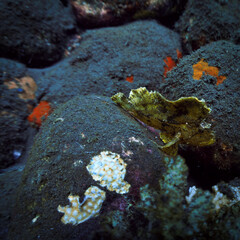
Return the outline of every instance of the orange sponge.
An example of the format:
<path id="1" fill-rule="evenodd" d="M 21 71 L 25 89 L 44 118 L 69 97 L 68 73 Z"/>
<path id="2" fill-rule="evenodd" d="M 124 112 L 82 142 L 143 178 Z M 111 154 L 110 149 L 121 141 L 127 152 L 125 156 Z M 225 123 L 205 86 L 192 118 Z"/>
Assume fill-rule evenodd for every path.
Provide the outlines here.
<path id="1" fill-rule="evenodd" d="M 173 69 L 176 65 L 175 61 L 173 60 L 171 56 L 167 56 L 164 60 L 164 61 L 166 65 L 165 67 L 164 65 L 164 74 L 163 74 L 165 78 L 167 76 L 167 72 L 171 70 L 172 70 L 172 67 Z"/>
<path id="2" fill-rule="evenodd" d="M 164 68 L 164 74 L 163 72 L 164 79 L 166 77 L 168 72 L 170 71 L 178 64 L 179 60 L 180 59 L 182 58 L 182 54 L 178 49 L 176 50 L 177 56 L 177 61 L 175 62 L 171 56 L 167 56 L 164 60 L 165 65 Z"/>
<path id="3" fill-rule="evenodd" d="M 43 120 L 45 120 L 47 118 L 51 111 L 51 107 L 49 103 L 46 101 L 41 101 L 33 110 L 33 112 L 27 117 L 28 121 L 33 123 L 37 125 L 39 128 L 41 125 Z"/>
<path id="4" fill-rule="evenodd" d="M 200 80 L 203 74 L 203 71 L 206 74 L 210 75 L 217 78 L 217 82 L 216 85 L 218 85 L 222 83 L 226 78 L 226 76 L 219 76 L 219 68 L 211 66 L 209 66 L 207 62 L 204 61 L 204 59 L 201 59 L 198 63 L 193 65 L 193 79 L 198 80 Z"/>

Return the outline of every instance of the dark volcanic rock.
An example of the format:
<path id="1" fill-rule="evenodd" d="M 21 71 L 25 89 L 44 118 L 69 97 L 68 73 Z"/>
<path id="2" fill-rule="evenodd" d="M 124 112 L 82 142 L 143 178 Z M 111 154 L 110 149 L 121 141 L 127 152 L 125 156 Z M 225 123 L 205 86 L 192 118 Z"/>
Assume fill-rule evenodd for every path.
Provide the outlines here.
<path id="1" fill-rule="evenodd" d="M 67 39 L 68 34 L 74 29 L 74 18 L 71 7 L 67 2 L 51 0 L 45 1 L 26 1 L 4 0 L 0 2 L 0 19 L 1 23 L 0 30 L 0 56 L 19 60 L 32 67 L 40 67 L 47 66 L 59 60 L 63 54 Z"/>
<path id="2" fill-rule="evenodd" d="M 0 239 L 5 240 L 3 239 L 7 239 L 8 229 L 11 217 L 11 212 L 12 208 L 14 205 L 15 201 L 14 196 L 15 198 L 15 191 L 19 185 L 21 181 L 21 176 L 23 168 L 22 166 L 18 166 L 17 168 L 13 169 L 11 169 L 11 171 L 3 173 L 0 174 L 0 195 L 1 197 L 0 202 L 1 200 L 0 209 Z"/>
<path id="3" fill-rule="evenodd" d="M 240 169 L 240 140 L 239 136 L 240 128 L 240 98 L 239 94 L 240 82 L 239 83 L 240 73 L 239 65 L 240 57 L 240 47 L 230 42 L 224 41 L 218 41 L 205 46 L 194 52 L 189 56 L 184 57 L 177 66 L 171 71 L 163 84 L 159 88 L 160 92 L 166 97 L 171 100 L 175 100 L 183 96 L 195 96 L 200 99 L 204 99 L 212 111 L 210 121 L 216 136 L 216 144 L 213 148 L 199 149 L 196 154 L 189 154 L 189 162 L 195 164 L 196 170 L 195 175 L 201 176 L 206 184 L 212 184 L 212 180 L 217 181 L 216 177 L 221 179 L 221 174 L 217 173 L 212 174 L 206 173 L 212 164 L 219 169 L 230 173 L 229 177 L 238 176 Z M 199 80 L 193 79 L 193 65 L 197 64 L 202 58 L 205 63 L 207 62 L 209 67 L 216 67 L 220 70 L 218 76 L 226 76 L 225 80 L 217 85 L 218 78 L 204 72 L 202 76 Z M 199 171 L 199 164 L 202 166 L 201 171 Z"/>
<path id="4" fill-rule="evenodd" d="M 27 135 L 28 122 L 25 120 L 28 114 L 25 103 L 22 100 L 18 99 L 16 95 L 7 93 L 4 89 L 2 96 L 8 98 L 3 101 L 1 101 L 0 105 L 0 109 L 14 108 L 9 111 L 1 111 L 0 118 L 0 169 L 5 168 L 17 162 L 19 162 L 20 158 L 25 152 L 28 134 Z M 10 104 L 12 100 L 15 104 Z"/>
<path id="5" fill-rule="evenodd" d="M 26 118 L 29 114 L 27 110 L 27 103 L 22 99 L 18 98 L 19 91 L 22 91 L 22 89 L 8 89 L 4 84 L 6 80 L 10 80 L 14 78 L 19 78 L 25 75 L 26 69 L 24 65 L 11 60 L 4 59 L 0 59 L 0 99 L 0 169 L 5 168 L 14 163 L 19 162 L 20 159 L 24 154 L 25 149 L 27 141 L 27 135 L 28 124 Z"/>
<path id="6" fill-rule="evenodd" d="M 22 176 L 21 182 L 17 192 L 15 205 L 12 212 L 12 216 L 8 238 L 9 240 L 36 239 L 69 239 L 73 240 L 84 239 L 90 240 L 99 239 L 161 239 L 165 240 L 180 239 L 210 239 L 219 240 L 226 239 L 226 235 L 231 240 L 237 239 L 239 231 L 239 179 L 214 186 L 212 192 L 193 186 L 189 189 L 187 180 L 188 174 L 188 169 L 183 158 L 179 156 L 172 158 L 161 153 L 155 143 L 157 139 L 132 118 L 111 102 L 109 98 L 91 95 L 93 96 L 79 96 L 60 106 L 47 120 L 38 134 Z M 86 167 L 94 157 L 95 161 L 103 151 L 119 154 L 126 165 L 126 175 L 123 179 L 131 185 L 129 192 L 121 193 L 110 191 L 92 178 Z M 67 198 L 71 195 L 79 196 L 82 203 L 85 191 L 91 186 L 96 186 L 106 193 L 106 197 L 98 215 L 76 225 L 61 223 L 62 214 L 57 210 L 59 205 L 72 207 Z M 96 164 L 97 168 L 94 172 L 100 169 L 104 177 L 113 170 L 116 177 L 118 173 L 110 164 L 102 165 L 106 155 Z M 86 202 L 82 204 L 89 210 L 88 204 L 86 207 Z M 216 238 L 214 232 L 218 233 Z M 94 200 L 92 204 L 97 204 Z"/>
<path id="7" fill-rule="evenodd" d="M 20 89 L 8 89 L 2 84 L 6 81 L 27 76 L 32 76 L 38 87 L 35 99 L 30 101 L 32 106 L 41 100 L 49 101 L 53 107 L 70 99 L 79 94 L 86 95 L 91 93 L 95 93 L 110 96 L 119 91 L 123 91 L 127 95 L 131 89 L 146 86 L 150 89 L 155 89 L 160 84 L 164 70 L 164 58 L 169 55 L 176 59 L 177 58 L 176 49 L 181 50 L 178 34 L 158 24 L 154 21 L 140 21 L 125 26 L 86 31 L 82 36 L 82 40 L 79 47 L 70 56 L 59 63 L 49 68 L 43 69 L 27 69 L 25 65 L 9 60 L 3 58 L 0 60 L 1 80 L 0 87 L 2 90 L 2 97 L 0 102 L 1 112 L 7 112 L 10 114 L 1 114 L 0 121 L 2 122 L 0 160 L 3 168 L 17 161 L 14 158 L 14 151 L 23 152 L 26 141 L 26 131 L 28 124 L 26 119 L 29 113 L 26 106 L 29 101 L 24 101 L 18 97 Z M 133 82 L 126 81 L 126 77 L 133 75 Z"/>
<path id="8" fill-rule="evenodd" d="M 120 0 L 115 1 L 109 0 L 89 0 L 85 1 L 81 0 L 72 0 L 71 3 L 78 23 L 80 27 L 91 28 L 106 26 L 112 26 L 121 24 L 130 21 L 138 19 L 148 19 L 152 18 L 156 19 L 160 19 L 160 21 L 165 22 L 168 26 L 172 24 L 177 18 L 180 13 L 181 13 L 186 1 L 184 0 L 177 1 L 169 0 L 156 0 L 152 1 L 144 0 Z"/>
<path id="9" fill-rule="evenodd" d="M 15 61 L 2 58 L 0 58 L 0 84 L 3 84 L 3 81 L 7 79 L 16 78 L 16 77 L 19 78 L 25 75 L 27 69 L 25 65 Z"/>
<path id="10" fill-rule="evenodd" d="M 161 159 L 165 156 L 158 149 L 153 140 L 157 139 L 152 135 L 113 103 L 109 97 L 92 96 L 77 97 L 58 108 L 47 120 L 38 134 L 24 171 L 21 184 L 18 190 L 16 202 L 13 212 L 9 239 L 92 239 L 97 232 L 106 231 L 103 227 L 105 218 L 117 211 L 124 214 L 128 223 L 133 222 L 131 234 L 135 234 L 135 227 L 146 222 L 143 216 L 134 206 L 140 198 L 140 187 L 147 184 L 155 189 L 159 188 L 158 179 L 165 169 Z M 125 180 L 132 186 L 127 194 L 120 194 L 108 191 L 105 187 L 100 187 L 99 182 L 93 180 L 86 167 L 94 156 L 98 155 L 103 151 L 109 151 L 119 154 L 127 165 Z M 100 217 L 92 218 L 76 226 L 61 224 L 62 213 L 57 212 L 58 204 L 65 206 L 69 204 L 67 197 L 71 194 L 80 196 L 80 201 L 83 201 L 84 193 L 91 185 L 99 187 L 106 192 L 106 198 L 100 212 Z"/>
<path id="11" fill-rule="evenodd" d="M 174 60 L 177 58 L 176 49 L 182 50 L 178 34 L 160 25 L 155 21 L 138 21 L 130 24 L 118 27 L 112 27 L 86 31 L 82 36 L 82 40 L 79 47 L 70 56 L 59 63 L 49 68 L 41 70 L 31 69 L 28 70 L 28 75 L 34 78 L 38 85 L 37 97 L 42 96 L 53 104 L 56 104 L 65 102 L 78 94 L 85 95 L 93 93 L 109 96 L 121 91 L 128 95 L 131 89 L 145 86 L 149 89 L 155 89 L 160 84 L 163 77 L 165 61 L 166 56 L 172 56 Z M 127 77 L 133 75 L 133 82 L 126 81 Z"/>
<path id="12" fill-rule="evenodd" d="M 239 33 L 240 17 L 239 13 L 240 9 L 240 5 L 238 0 L 228 1 L 206 1 L 208 0 L 198 1 L 190 0 L 187 4 L 185 11 L 176 24 L 176 30 L 181 34 L 185 47 L 188 52 L 191 52 L 208 43 L 218 40 L 233 40 L 239 43 Z"/>

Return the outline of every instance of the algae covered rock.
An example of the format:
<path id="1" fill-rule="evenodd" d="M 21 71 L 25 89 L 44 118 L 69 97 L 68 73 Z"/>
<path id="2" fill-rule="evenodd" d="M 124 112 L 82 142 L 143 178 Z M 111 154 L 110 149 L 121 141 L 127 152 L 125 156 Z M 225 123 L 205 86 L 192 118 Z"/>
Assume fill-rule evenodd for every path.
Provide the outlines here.
<path id="1" fill-rule="evenodd" d="M 24 155 L 26 147 L 28 136 L 28 124 L 26 121 L 28 114 L 28 107 L 33 101 L 32 99 L 28 101 L 24 99 L 19 97 L 25 93 L 24 89 L 16 85 L 15 89 L 11 84 L 16 78 L 20 78 L 26 75 L 26 66 L 11 60 L 7 59 L 0 58 L 0 100 L 0 169 L 3 169 L 11 165 L 19 162 L 20 158 Z"/>
<path id="2" fill-rule="evenodd" d="M 240 9 L 239 0 L 225 1 L 206 1 L 208 0 L 199 1 L 189 0 L 186 5 L 185 11 L 184 12 L 175 25 L 175 29 L 181 34 L 185 47 L 188 52 L 191 52 L 200 48 L 200 47 L 217 40 L 237 40 L 237 35 L 239 38 L 239 28 L 240 18 L 239 13 Z"/>
<path id="3" fill-rule="evenodd" d="M 24 63 L 28 66 L 35 67 L 45 67 L 50 65 L 61 59 L 67 42 L 68 36 L 75 28 L 74 16 L 70 4 L 66 1 L 31 1 L 27 2 L 23 0 L 4 0 L 0 2 L 0 19 L 1 23 L 0 30 L 1 37 L 0 42 L 0 56 L 8 58 L 15 59 Z"/>
<path id="4" fill-rule="evenodd" d="M 173 70 L 169 72 L 165 81 L 160 84 L 158 89 L 166 98 L 173 99 L 183 96 L 195 96 L 199 99 L 204 99 L 208 107 L 212 109 L 209 121 L 212 125 L 212 128 L 215 133 L 216 140 L 216 144 L 211 147 L 203 149 L 197 149 L 191 150 L 184 148 L 184 157 L 196 165 L 194 176 L 199 175 L 204 176 L 204 181 L 209 184 L 211 176 L 215 176 L 215 178 L 222 178 L 221 174 L 223 174 L 226 180 L 230 179 L 234 176 L 239 176 L 240 166 L 240 137 L 239 139 L 240 124 L 239 120 L 240 116 L 240 98 L 239 93 L 240 81 L 239 83 L 240 73 L 238 63 L 240 59 L 240 47 L 230 42 L 224 41 L 219 41 L 207 45 L 194 52 L 190 55 L 182 58 L 177 66 Z M 220 169 L 221 173 L 218 173 L 216 169 Z M 206 173 L 209 169 L 213 173 Z M 200 170 L 198 162 L 202 166 Z"/>
<path id="5" fill-rule="evenodd" d="M 150 89 L 155 89 L 159 84 L 163 75 L 164 69 L 164 58 L 169 55 L 175 58 L 177 49 L 182 52 L 179 35 L 173 31 L 161 25 L 156 21 L 145 20 L 147 21 L 138 21 L 117 27 L 112 27 L 88 30 L 81 34 L 81 43 L 70 56 L 52 67 L 43 69 L 28 69 L 28 75 L 34 78 L 38 84 L 37 98 L 45 97 L 41 100 L 46 100 L 57 104 L 64 103 L 75 96 L 80 95 L 97 94 L 106 96 L 110 96 L 120 91 L 126 94 L 132 89 L 138 88 L 142 86 L 146 86 Z M 132 82 L 128 81 L 128 76 L 132 76 Z"/>
<path id="6" fill-rule="evenodd" d="M 109 233 L 108 227 L 112 228 L 108 220 L 122 216 L 123 225 L 127 227 L 127 232 L 121 231 L 122 236 L 135 235 L 135 225 L 140 229 L 147 219 L 134 207 L 140 198 L 140 187 L 147 184 L 154 189 L 158 186 L 158 179 L 166 168 L 161 160 L 164 156 L 155 143 L 155 136 L 150 133 L 137 122 L 126 114 L 112 102 L 110 98 L 98 96 L 80 96 L 62 105 L 47 118 L 37 136 L 23 173 L 22 180 L 18 189 L 16 199 L 16 204 L 13 211 L 9 235 L 9 239 L 95 239 Z"/>
<path id="7" fill-rule="evenodd" d="M 176 19 L 175 15 L 179 14 L 182 10 L 185 4 L 185 0 L 178 1 L 168 0 L 156 0 L 152 1 L 144 0 L 123 0 L 119 1 L 105 0 L 72 0 L 71 3 L 79 26 L 86 28 L 93 28 L 107 26 L 119 25 L 130 21 L 136 19 L 144 19 L 155 18 L 160 19 L 168 16 L 168 24 Z"/>
<path id="8" fill-rule="evenodd" d="M 217 185 L 210 191 L 188 184 L 188 168 L 183 158 L 179 156 L 173 157 L 166 156 L 158 147 L 156 143 L 158 139 L 112 102 L 110 98 L 94 96 L 79 96 L 60 106 L 46 120 L 37 136 L 23 173 L 20 185 L 17 191 L 15 205 L 12 212 L 12 219 L 9 231 L 8 239 L 12 240 L 29 239 L 149 239 L 203 239 L 210 236 L 216 230 L 233 240 L 238 230 L 238 213 L 239 189 L 237 179 L 233 184 L 224 183 Z M 222 227 L 225 222 L 229 224 L 223 228 L 218 226 L 219 221 Z M 229 216 L 226 220 L 224 212 Z"/>
<path id="9" fill-rule="evenodd" d="M 167 145 L 159 147 L 167 154 L 175 156 L 178 150 L 178 144 L 180 143 L 198 146 L 207 146 L 212 144 L 216 141 L 213 133 L 209 128 L 209 126 L 204 121 L 207 117 L 210 111 L 204 100 L 199 100 L 195 97 L 183 97 L 175 101 L 170 101 L 165 98 L 159 93 L 155 91 L 150 93 L 146 88 L 138 88 L 140 89 L 131 90 L 128 100 L 123 93 L 119 93 L 113 96 L 112 95 L 112 100 L 132 115 L 146 124 L 157 129 L 161 130 L 160 137 L 165 144 Z"/>
<path id="10" fill-rule="evenodd" d="M 0 192 L 1 197 L 0 212 L 0 239 L 7 239 L 8 230 L 9 224 L 11 220 L 11 210 L 15 203 L 15 191 L 16 189 L 19 185 L 21 181 L 21 176 L 23 168 L 23 167 L 20 168 L 12 169 L 12 171 L 5 172 L 0 174 L 0 183 L 1 187 Z"/>

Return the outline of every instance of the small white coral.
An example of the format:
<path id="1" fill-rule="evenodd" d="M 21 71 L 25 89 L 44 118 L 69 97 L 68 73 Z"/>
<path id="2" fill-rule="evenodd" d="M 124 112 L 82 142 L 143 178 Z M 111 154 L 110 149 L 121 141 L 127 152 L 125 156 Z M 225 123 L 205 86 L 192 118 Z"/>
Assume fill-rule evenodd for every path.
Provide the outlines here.
<path id="1" fill-rule="evenodd" d="M 214 193 L 214 197 L 212 201 L 212 202 L 215 206 L 215 210 L 218 210 L 223 207 L 222 206 L 226 205 L 224 206 L 229 206 L 230 202 L 230 201 L 224 194 L 220 192 L 217 185 L 214 185 L 212 188 L 212 189 Z"/>
<path id="2" fill-rule="evenodd" d="M 87 167 L 87 169 L 95 181 L 99 181 L 101 186 L 105 187 L 106 186 L 109 191 L 115 191 L 118 193 L 123 194 L 128 192 L 130 187 L 130 185 L 128 182 L 124 181 L 124 179 L 126 172 L 126 168 L 127 164 L 120 158 L 120 155 L 109 151 L 103 151 L 98 155 L 92 158 L 92 159 L 90 163 Z"/>
<path id="3" fill-rule="evenodd" d="M 240 186 L 236 187 L 232 186 L 230 187 L 233 194 L 234 198 L 232 202 L 235 203 L 239 201 L 240 201 Z"/>
<path id="4" fill-rule="evenodd" d="M 68 224 L 69 223 L 75 225 L 83 222 L 93 217 L 97 216 L 105 199 L 106 195 L 104 191 L 103 191 L 97 187 L 93 186 L 90 186 L 85 193 L 85 197 L 82 203 L 79 202 L 79 196 L 77 196 L 69 195 L 68 198 L 71 204 L 71 206 L 67 205 L 68 206 L 63 207 L 59 205 L 58 207 L 58 211 L 62 213 L 64 213 L 64 215 L 61 219 L 61 220 L 64 224 Z"/>
<path id="5" fill-rule="evenodd" d="M 189 205 L 192 200 L 194 196 L 197 192 L 198 188 L 197 190 L 196 186 L 193 186 L 189 188 L 189 196 L 184 197 Z"/>

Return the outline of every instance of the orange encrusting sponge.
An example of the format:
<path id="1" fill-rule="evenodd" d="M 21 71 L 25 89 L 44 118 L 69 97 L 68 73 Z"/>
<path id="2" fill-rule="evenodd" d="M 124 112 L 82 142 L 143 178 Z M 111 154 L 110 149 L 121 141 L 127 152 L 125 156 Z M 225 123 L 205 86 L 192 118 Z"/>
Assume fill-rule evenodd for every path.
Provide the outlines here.
<path id="1" fill-rule="evenodd" d="M 33 112 L 27 117 L 28 121 L 33 123 L 40 127 L 42 123 L 42 121 L 46 119 L 50 113 L 51 112 L 51 108 L 50 104 L 46 101 L 41 101 L 33 110 Z"/>
<path id="2" fill-rule="evenodd" d="M 126 78 L 126 82 L 127 81 L 131 83 L 133 83 L 134 79 L 134 76 L 132 74 L 131 76 L 127 76 Z"/>
<path id="3" fill-rule="evenodd" d="M 209 66 L 207 62 L 204 61 L 204 59 L 201 59 L 198 63 L 193 65 L 193 79 L 198 80 L 200 80 L 203 74 L 203 71 L 206 74 L 210 75 L 217 78 L 217 82 L 216 85 L 218 85 L 222 83 L 226 78 L 226 76 L 219 76 L 219 68 L 213 66 Z"/>
<path id="4" fill-rule="evenodd" d="M 164 74 L 163 72 L 164 79 L 166 77 L 168 72 L 170 71 L 178 64 L 179 60 L 180 59 L 182 58 L 182 54 L 178 49 L 176 50 L 177 56 L 177 61 L 175 62 L 171 56 L 167 56 L 164 60 L 165 65 L 164 68 Z"/>
<path id="5" fill-rule="evenodd" d="M 167 56 L 164 60 L 164 64 L 165 62 L 166 66 L 164 66 L 164 74 L 163 74 L 165 78 L 167 76 L 167 72 L 171 70 L 172 70 L 172 67 L 173 69 L 176 65 L 175 61 L 173 60 L 171 56 Z"/>

